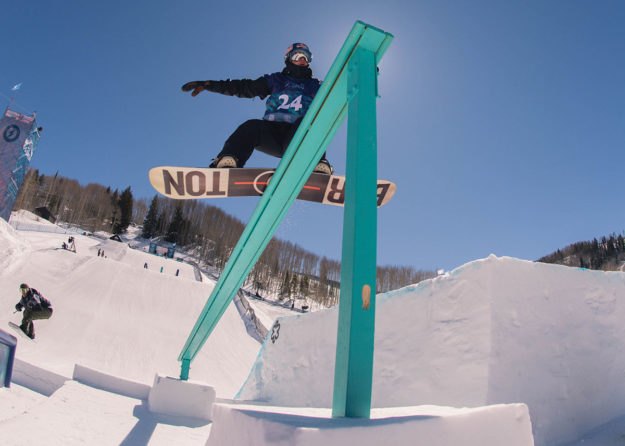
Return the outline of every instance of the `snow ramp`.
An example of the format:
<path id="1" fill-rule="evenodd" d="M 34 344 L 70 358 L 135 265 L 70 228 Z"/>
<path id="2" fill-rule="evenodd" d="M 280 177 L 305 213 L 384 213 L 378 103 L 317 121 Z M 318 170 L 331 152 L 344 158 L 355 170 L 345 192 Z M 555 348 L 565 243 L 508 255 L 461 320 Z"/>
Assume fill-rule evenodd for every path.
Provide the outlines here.
<path id="1" fill-rule="evenodd" d="M 77 364 L 117 376 L 151 384 L 156 373 L 177 375 L 179 367 L 176 357 L 191 325 L 213 287 L 213 282 L 198 282 L 194 279 L 191 265 L 187 278 L 163 273 L 151 265 L 160 258 L 132 249 L 121 243 L 98 240 L 87 236 L 75 235 L 78 252 L 74 253 L 59 248 L 68 235 L 33 232 L 16 232 L 0 220 L 0 248 L 10 251 L 10 268 L 0 271 L 0 320 L 4 328 L 10 320 L 20 324 L 22 313 L 13 313 L 15 304 L 19 299 L 18 284 L 25 282 L 38 290 L 53 303 L 54 313 L 50 320 L 35 322 L 36 342 L 20 341 L 16 354 L 17 359 L 68 378 Z M 232 397 L 245 379 L 258 353 L 259 343 L 248 335 L 244 323 L 234 305 L 230 305 L 205 348 L 194 364 L 194 377 L 215 387 L 219 397 Z M 105 246 L 106 258 L 97 256 L 97 246 Z M 143 267 L 146 262 L 150 265 L 148 269 Z"/>
<path id="2" fill-rule="evenodd" d="M 625 273 L 593 271 L 492 256 L 467 264 L 446 275 L 378 296 L 373 387 L 373 408 L 429 404 L 459 407 L 475 407 L 504 403 L 525 403 L 529 406 L 536 444 L 540 446 L 573 440 L 589 430 L 625 413 L 625 387 L 621 386 L 625 367 L 625 301 Z M 247 380 L 236 398 L 284 406 L 331 407 L 338 311 L 334 308 L 326 311 L 283 318 L 276 321 Z"/>

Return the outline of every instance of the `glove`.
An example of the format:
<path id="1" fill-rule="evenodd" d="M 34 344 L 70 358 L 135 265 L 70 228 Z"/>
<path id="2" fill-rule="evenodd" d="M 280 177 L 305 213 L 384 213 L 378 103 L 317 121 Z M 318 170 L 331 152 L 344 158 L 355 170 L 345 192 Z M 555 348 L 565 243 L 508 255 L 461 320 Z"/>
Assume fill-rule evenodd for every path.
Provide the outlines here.
<path id="1" fill-rule="evenodd" d="M 23 306 L 19 303 L 18 302 L 15 306 L 16 310 L 18 311 L 22 311 Z"/>
<path id="2" fill-rule="evenodd" d="M 192 96 L 194 97 L 198 95 L 198 94 L 208 88 L 210 84 L 210 81 L 193 81 L 187 83 L 182 86 L 182 91 L 186 92 L 191 91 L 192 91 Z"/>

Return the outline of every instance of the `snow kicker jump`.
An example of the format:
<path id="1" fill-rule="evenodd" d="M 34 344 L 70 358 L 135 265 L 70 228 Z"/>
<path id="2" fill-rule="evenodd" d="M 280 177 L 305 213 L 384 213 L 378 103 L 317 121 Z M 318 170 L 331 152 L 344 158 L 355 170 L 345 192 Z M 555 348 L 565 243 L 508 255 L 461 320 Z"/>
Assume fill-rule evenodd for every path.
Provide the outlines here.
<path id="1" fill-rule="evenodd" d="M 160 166 L 150 170 L 149 176 L 152 186 L 161 194 L 169 198 L 180 199 L 220 198 L 263 195 L 275 171 L 274 169 L 251 168 L 203 168 Z M 343 207 L 345 199 L 345 176 L 312 173 L 298 195 L 296 199 Z M 384 205 L 393 197 L 396 187 L 394 183 L 384 180 L 377 180 L 377 207 Z"/>

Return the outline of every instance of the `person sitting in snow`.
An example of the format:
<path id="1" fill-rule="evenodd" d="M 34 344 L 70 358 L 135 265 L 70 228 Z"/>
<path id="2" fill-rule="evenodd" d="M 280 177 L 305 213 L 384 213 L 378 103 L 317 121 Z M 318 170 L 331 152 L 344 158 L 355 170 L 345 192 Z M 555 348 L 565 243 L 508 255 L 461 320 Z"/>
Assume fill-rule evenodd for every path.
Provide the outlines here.
<path id="1" fill-rule="evenodd" d="M 32 321 L 38 319 L 49 319 L 53 312 L 50 301 L 46 299 L 35 289 L 30 287 L 25 283 L 21 283 L 20 288 L 22 296 L 20 300 L 15 306 L 17 311 L 24 311 L 22 322 L 20 328 L 26 335 L 32 339 L 36 338 L 35 337 L 34 325 Z"/>

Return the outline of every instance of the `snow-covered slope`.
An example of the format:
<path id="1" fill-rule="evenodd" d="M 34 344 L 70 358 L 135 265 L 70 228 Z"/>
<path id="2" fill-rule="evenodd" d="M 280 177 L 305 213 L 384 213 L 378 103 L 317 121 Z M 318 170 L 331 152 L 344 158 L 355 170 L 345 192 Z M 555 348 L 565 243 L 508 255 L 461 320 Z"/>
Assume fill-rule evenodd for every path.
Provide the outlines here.
<path id="1" fill-rule="evenodd" d="M 27 240 L 23 237 L 3 220 L 0 218 L 0 247 L 2 254 L 0 257 L 0 270 L 6 273 L 11 270 L 13 259 L 17 259 L 25 252 L 30 249 L 30 245 Z"/>
<path id="2" fill-rule="evenodd" d="M 4 221 L 0 221 L 0 251 L 9 253 L 4 259 L 10 266 L 0 274 L 0 319 L 3 329 L 9 320 L 20 324 L 21 313 L 13 314 L 12 310 L 19 297 L 19 284 L 25 282 L 38 290 L 53 303 L 54 313 L 50 321 L 35 321 L 36 343 L 21 342 L 18 358 L 70 378 L 76 363 L 115 375 L 151 384 L 156 372 L 177 376 L 181 370 L 177 358 L 214 284 L 195 281 L 192 266 L 130 249 L 126 244 L 75 234 L 77 253 L 61 249 L 62 242 L 67 240 L 67 235 L 38 232 L 15 232 Z M 193 378 L 216 384 L 219 396 L 230 397 L 238 390 L 259 350 L 259 344 L 247 334 L 244 324 L 234 305 L 230 305 L 216 329 L 193 364 Z M 97 256 L 98 250 L 104 250 L 105 257 Z M 178 268 L 182 272 L 176 278 L 175 273 Z"/>
<path id="3" fill-rule="evenodd" d="M 415 444 L 415 435 L 431 445 L 430 420 L 452 439 L 457 433 L 453 417 L 459 416 L 475 430 L 479 417 L 488 414 L 479 425 L 501 437 L 510 419 L 503 414 L 523 413 L 523 406 L 493 406 L 489 409 L 458 411 L 426 405 L 478 408 L 495 403 L 526 403 L 529 407 L 537 445 L 553 445 L 575 440 L 595 427 L 616 419 L 601 432 L 593 431 L 584 437 L 598 444 L 620 436 L 619 419 L 625 412 L 625 391 L 620 384 L 625 373 L 624 274 L 596 272 L 492 256 L 466 265 L 444 276 L 378 296 L 377 306 L 373 401 L 375 408 L 422 406 L 407 414 L 398 408 L 395 422 L 418 422 L 397 444 Z M 95 442 L 133 444 L 206 444 L 212 425 L 154 415 L 148 411 L 144 395 L 156 374 L 179 376 L 178 355 L 214 284 L 210 281 L 197 282 L 191 265 L 157 257 L 104 238 L 76 235 L 77 254 L 60 248 L 67 235 L 36 231 L 36 226 L 48 223 L 31 221 L 17 232 L 0 219 L 0 307 L 0 325 L 6 327 L 8 321 L 20 322 L 21 314 L 13 313 L 20 282 L 28 282 L 53 302 L 54 316 L 48 321 L 35 321 L 37 336 L 35 343 L 19 338 L 14 378 L 23 384 L 0 392 L 0 436 L 5 444 L 83 444 Z M 267 420 L 269 425 L 297 420 L 321 429 L 317 438 L 335 436 L 347 443 L 355 432 L 344 422 L 339 430 L 332 422 L 320 422 L 315 416 L 331 407 L 337 313 L 335 309 L 279 319 L 279 338 L 267 338 L 262 348 L 247 332 L 240 315 L 231 304 L 191 367 L 191 378 L 214 386 L 220 399 L 237 396 L 258 405 L 243 410 L 240 403 L 220 402 L 220 438 L 237 429 L 235 419 Z M 527 444 L 528 419 L 512 419 L 520 434 L 517 444 Z M 267 435 L 256 444 L 270 444 L 281 429 L 266 431 L 248 430 L 249 435 Z M 29 430 L 32 416 L 52 421 L 41 431 Z M 269 321 L 279 307 L 256 307 L 256 311 Z M 258 406 L 262 402 L 286 406 L 301 406 L 291 411 Z M 110 389 L 122 385 L 132 390 L 125 393 Z M 484 442 L 473 437 L 482 446 L 501 444 Z M 431 416 L 451 417 L 436 422 Z M 367 430 L 356 434 L 367 438 Z"/>

